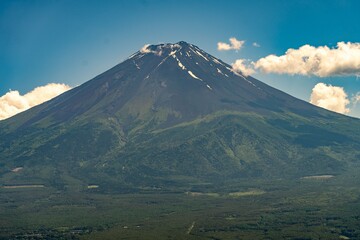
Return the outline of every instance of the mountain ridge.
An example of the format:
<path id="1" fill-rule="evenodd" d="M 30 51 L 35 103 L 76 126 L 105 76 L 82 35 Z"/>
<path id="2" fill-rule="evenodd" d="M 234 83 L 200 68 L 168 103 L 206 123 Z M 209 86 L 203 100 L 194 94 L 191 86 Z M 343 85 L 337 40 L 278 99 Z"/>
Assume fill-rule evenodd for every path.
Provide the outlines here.
<path id="1" fill-rule="evenodd" d="M 74 182 L 81 184 L 97 181 L 106 185 L 136 187 L 147 185 L 182 186 L 195 182 L 231 181 L 238 178 L 256 178 L 300 177 L 307 174 L 339 174 L 360 156 L 360 121 L 319 108 L 273 88 L 249 76 L 233 72 L 230 66 L 193 45 L 182 41 L 175 44 L 149 45 L 131 55 L 128 59 L 89 81 L 49 101 L 0 123 L 0 137 L 7 140 L 0 142 L 0 162 L 2 169 L 0 176 L 3 182 L 38 182 L 62 188 Z M 22 173 L 15 175 L 10 171 L 17 167 L 23 167 Z"/>
<path id="2" fill-rule="evenodd" d="M 271 89 L 271 93 L 279 94 L 279 93 L 291 98 L 292 101 L 296 101 L 299 100 L 279 90 L 269 87 L 265 84 L 251 77 L 246 77 L 236 72 L 232 71 L 231 66 L 212 56 L 204 52 L 196 46 L 187 43 L 183 41 L 173 44 L 169 44 L 149 45 L 148 48 L 154 50 L 148 50 L 148 52 L 141 53 L 141 50 L 136 52 L 123 62 L 110 69 L 102 74 L 99 75 L 84 84 L 81 85 L 83 89 L 86 85 L 92 84 L 90 83 L 100 78 L 101 79 L 105 75 L 112 71 L 116 70 L 120 65 L 129 61 L 135 64 L 127 64 L 126 67 L 128 69 L 132 67 L 135 68 L 139 68 L 139 65 L 135 61 L 147 54 L 151 55 L 152 54 L 159 56 L 157 57 L 162 57 L 155 51 L 158 49 L 157 51 L 163 54 L 168 54 L 160 62 L 158 67 L 166 61 L 172 55 L 177 61 L 180 68 L 184 68 L 185 72 L 191 72 L 187 74 L 196 80 L 197 76 L 190 71 L 187 71 L 183 64 L 181 63 L 176 55 L 176 51 L 172 51 L 169 55 L 169 49 L 172 50 L 174 46 L 181 46 L 181 45 L 186 47 L 184 55 L 188 53 L 190 57 L 189 47 L 193 53 L 209 61 L 206 57 L 215 61 L 215 62 L 209 64 L 217 64 L 221 67 L 226 70 L 225 76 L 229 77 L 230 74 L 232 78 L 234 76 L 240 77 L 248 83 L 254 85 L 255 87 L 254 82 L 259 85 L 266 86 L 267 90 Z M 81 94 L 77 92 L 78 87 L 75 88 L 65 93 L 62 99 L 66 98 L 67 95 L 71 95 Z M 99 92 L 102 90 L 106 91 L 109 86 L 105 84 L 104 86 L 101 86 Z M 57 98 L 50 100 L 51 104 L 56 106 Z M 300 100 L 304 106 L 314 106 L 304 101 Z M 156 70 L 152 70 L 147 73 L 145 78 L 150 76 L 149 75 Z M 217 74 L 222 74 L 224 77 L 224 73 L 216 67 L 218 71 Z M 231 100 L 223 98 L 225 99 L 220 99 L 225 102 Z M 49 108 L 45 105 L 49 105 L 49 101 L 42 107 Z M 120 76 L 118 72 L 115 78 L 119 78 Z M 203 86 L 210 86 L 206 83 L 204 83 Z M 58 113 L 62 110 L 57 109 Z M 154 68 L 155 64 L 150 68 Z M 271 109 L 274 110 L 274 105 Z M 181 49 L 184 47 L 180 47 L 180 51 Z M 190 47 L 196 48 L 195 49 L 190 48 Z M 179 53 L 182 54 L 182 52 Z"/>

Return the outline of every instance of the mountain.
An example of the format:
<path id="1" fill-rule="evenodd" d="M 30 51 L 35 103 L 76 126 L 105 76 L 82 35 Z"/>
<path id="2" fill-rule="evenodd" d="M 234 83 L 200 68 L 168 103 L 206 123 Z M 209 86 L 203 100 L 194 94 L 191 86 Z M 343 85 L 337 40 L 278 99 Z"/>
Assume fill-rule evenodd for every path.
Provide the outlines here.
<path id="1" fill-rule="evenodd" d="M 182 187 L 205 184 L 216 184 L 247 179 L 297 178 L 309 175 L 330 174 L 341 174 L 358 162 L 360 155 L 360 120 L 341 115 L 312 105 L 273 88 L 252 77 L 233 72 L 229 65 L 205 52 L 196 46 L 185 42 L 173 44 L 149 45 L 132 55 L 128 59 L 89 81 L 53 99 L 6 120 L 0 122 L 0 177 L 2 184 L 42 184 L 62 189 L 97 184 L 104 190 L 117 191 L 147 187 Z"/>

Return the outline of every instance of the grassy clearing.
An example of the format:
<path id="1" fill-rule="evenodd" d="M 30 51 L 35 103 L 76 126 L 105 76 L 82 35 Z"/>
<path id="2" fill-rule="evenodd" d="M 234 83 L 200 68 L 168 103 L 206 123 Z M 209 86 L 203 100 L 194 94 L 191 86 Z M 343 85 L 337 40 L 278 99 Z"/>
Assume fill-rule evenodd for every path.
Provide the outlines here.
<path id="1" fill-rule="evenodd" d="M 266 192 L 262 190 L 256 189 L 252 190 L 239 192 L 232 192 L 228 194 L 231 197 L 238 197 L 255 196 L 265 194 Z"/>
<path id="2" fill-rule="evenodd" d="M 185 194 L 193 197 L 203 196 L 214 197 L 220 197 L 220 194 L 218 193 L 209 192 L 205 193 L 201 192 L 185 192 Z"/>
<path id="3" fill-rule="evenodd" d="M 316 175 L 314 176 L 306 176 L 301 178 L 301 179 L 305 179 L 320 180 L 325 180 L 330 179 L 336 176 L 332 175 Z"/>
<path id="4" fill-rule="evenodd" d="M 46 187 L 44 185 L 36 184 L 34 185 L 10 185 L 0 186 L 0 188 L 7 189 L 14 189 L 29 188 L 42 188 Z"/>

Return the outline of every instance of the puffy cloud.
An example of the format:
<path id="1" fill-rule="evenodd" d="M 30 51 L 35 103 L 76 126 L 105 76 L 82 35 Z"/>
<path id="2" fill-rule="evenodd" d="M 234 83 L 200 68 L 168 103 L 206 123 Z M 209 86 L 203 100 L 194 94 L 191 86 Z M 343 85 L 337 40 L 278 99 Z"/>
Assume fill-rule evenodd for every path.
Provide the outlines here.
<path id="1" fill-rule="evenodd" d="M 150 53 L 151 51 L 148 47 L 151 45 L 149 44 L 145 44 L 140 50 L 141 53 Z"/>
<path id="2" fill-rule="evenodd" d="M 261 47 L 259 46 L 261 45 L 256 42 L 255 41 L 252 45 L 255 47 Z"/>
<path id="3" fill-rule="evenodd" d="M 11 90 L 4 95 L 0 97 L 0 120 L 8 118 L 16 114 L 49 100 L 70 89 L 70 86 L 63 84 L 51 83 L 44 86 L 40 86 L 27 93 L 22 96 L 17 90 Z"/>
<path id="4" fill-rule="evenodd" d="M 247 64 L 246 63 L 247 60 L 243 59 L 239 59 L 235 61 L 236 62 L 232 64 L 232 69 L 236 72 L 240 73 L 246 76 L 253 74 L 255 72 L 253 68 Z"/>
<path id="5" fill-rule="evenodd" d="M 236 50 L 240 50 L 244 44 L 246 42 L 244 41 L 240 41 L 238 40 L 234 37 L 233 37 L 229 39 L 230 43 L 231 44 L 220 42 L 217 43 L 218 49 L 220 51 Z"/>
<path id="6" fill-rule="evenodd" d="M 162 51 L 164 46 L 168 46 L 166 45 L 162 45 L 154 46 L 149 44 L 145 44 L 140 50 L 141 53 L 152 53 L 157 55 L 160 56 L 162 55 Z M 179 46 L 180 45 L 174 44 L 172 45 L 176 46 L 175 45 Z"/>
<path id="7" fill-rule="evenodd" d="M 360 43 L 342 42 L 338 42 L 336 48 L 330 48 L 327 46 L 322 46 L 316 47 L 308 45 L 304 45 L 298 49 L 288 49 L 285 54 L 281 56 L 271 55 L 260 59 L 254 63 L 254 67 L 266 73 L 288 74 L 311 75 L 321 77 L 353 75 L 360 75 Z"/>
<path id="8" fill-rule="evenodd" d="M 329 110 L 344 114 L 350 112 L 350 109 L 346 107 L 350 102 L 346 93 L 342 87 L 327 85 L 323 83 L 319 83 L 315 85 L 315 86 L 312 90 L 312 91 L 310 99 L 310 103 Z"/>

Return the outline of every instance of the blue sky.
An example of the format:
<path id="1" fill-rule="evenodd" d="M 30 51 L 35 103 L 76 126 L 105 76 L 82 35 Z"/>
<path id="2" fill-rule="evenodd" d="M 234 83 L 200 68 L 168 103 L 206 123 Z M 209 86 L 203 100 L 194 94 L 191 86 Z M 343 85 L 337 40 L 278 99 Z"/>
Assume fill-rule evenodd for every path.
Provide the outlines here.
<path id="1" fill-rule="evenodd" d="M 299 0 L 285 1 L 193 0 L 171 1 L 147 0 L 109 1 L 79 0 L 75 1 L 59 0 L 37 1 L 1 0 L 0 8 L 0 97 L 12 89 L 24 94 L 39 86 L 49 83 L 64 83 L 73 87 L 79 85 L 122 61 L 147 43 L 176 42 L 183 40 L 196 45 L 204 50 L 230 64 L 239 59 L 247 59 L 254 62 L 271 54 L 282 55 L 290 48 L 297 49 L 306 44 L 316 47 L 323 46 L 334 48 L 338 42 L 360 43 L 360 1 L 334 0 L 315 1 Z M 296 97 L 309 101 L 312 90 L 317 83 L 343 87 L 350 102 L 347 106 L 350 110 L 349 115 L 360 117 L 360 101 L 357 105 L 352 99 L 360 92 L 360 82 L 354 74 L 319 77 L 313 75 L 305 76 L 300 75 L 268 73 L 257 71 L 253 76 Z M 217 51 L 217 42 L 228 43 L 230 37 L 246 41 L 239 51 Z M 260 47 L 252 46 L 255 41 Z"/>

